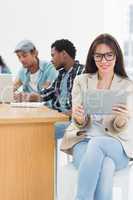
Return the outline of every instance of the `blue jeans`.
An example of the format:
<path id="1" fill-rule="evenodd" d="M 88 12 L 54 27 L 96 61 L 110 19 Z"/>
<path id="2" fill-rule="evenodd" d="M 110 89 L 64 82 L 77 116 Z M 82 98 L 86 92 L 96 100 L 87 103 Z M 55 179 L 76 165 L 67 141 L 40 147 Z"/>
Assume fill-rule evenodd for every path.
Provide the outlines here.
<path id="1" fill-rule="evenodd" d="M 59 122 L 55 123 L 55 137 L 56 139 L 60 139 L 63 138 L 65 130 L 71 122 L 69 121 L 65 122 Z"/>
<path id="2" fill-rule="evenodd" d="M 73 161 L 75 167 L 78 168 L 78 178 L 77 191 L 75 200 L 112 200 L 113 177 L 115 171 L 124 168 L 128 165 L 129 160 L 125 153 L 121 144 L 119 141 L 111 137 L 107 136 L 103 136 L 99 137 L 95 137 L 91 139 L 87 139 L 75 145 L 73 153 L 74 160 Z"/>

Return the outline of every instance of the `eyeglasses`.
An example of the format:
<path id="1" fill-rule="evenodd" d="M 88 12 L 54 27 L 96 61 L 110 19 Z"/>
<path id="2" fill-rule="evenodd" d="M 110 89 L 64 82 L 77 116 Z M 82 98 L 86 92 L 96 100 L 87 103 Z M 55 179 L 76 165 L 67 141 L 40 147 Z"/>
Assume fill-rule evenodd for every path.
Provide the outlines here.
<path id="1" fill-rule="evenodd" d="M 100 54 L 102 53 L 94 53 L 94 55 L 93 56 L 95 61 L 97 62 L 101 62 L 103 58 L 104 57 L 106 61 L 110 61 L 114 60 L 115 56 L 116 55 L 112 52 L 107 52 L 109 53 Z"/>

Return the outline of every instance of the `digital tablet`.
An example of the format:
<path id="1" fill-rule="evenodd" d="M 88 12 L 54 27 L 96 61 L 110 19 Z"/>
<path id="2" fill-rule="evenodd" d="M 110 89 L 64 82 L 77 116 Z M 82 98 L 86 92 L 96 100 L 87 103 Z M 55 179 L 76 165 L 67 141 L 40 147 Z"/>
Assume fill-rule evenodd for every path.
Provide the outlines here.
<path id="1" fill-rule="evenodd" d="M 128 92 L 127 92 L 120 90 L 109 90 L 105 89 L 107 90 L 90 90 L 86 91 L 83 95 L 84 95 L 83 100 L 84 98 L 84 102 L 83 102 L 85 110 L 87 114 L 111 114 L 112 112 L 112 106 L 116 104 L 127 104 L 127 102 Z"/>

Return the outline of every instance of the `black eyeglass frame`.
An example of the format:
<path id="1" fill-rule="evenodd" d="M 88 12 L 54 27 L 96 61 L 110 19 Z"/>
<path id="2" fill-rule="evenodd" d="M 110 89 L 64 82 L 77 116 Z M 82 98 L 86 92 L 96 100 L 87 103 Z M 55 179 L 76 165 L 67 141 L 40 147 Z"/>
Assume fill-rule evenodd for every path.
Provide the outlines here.
<path id="1" fill-rule="evenodd" d="M 116 56 L 114 52 L 108 52 L 103 54 L 99 53 L 94 53 L 93 56 L 95 62 L 101 62 L 103 58 L 104 57 L 106 61 L 113 61 L 115 57 Z M 96 58 L 96 55 L 98 56 L 102 56 L 98 58 Z M 111 57 L 108 57 L 111 53 L 112 56 L 113 57 L 109 56 Z"/>

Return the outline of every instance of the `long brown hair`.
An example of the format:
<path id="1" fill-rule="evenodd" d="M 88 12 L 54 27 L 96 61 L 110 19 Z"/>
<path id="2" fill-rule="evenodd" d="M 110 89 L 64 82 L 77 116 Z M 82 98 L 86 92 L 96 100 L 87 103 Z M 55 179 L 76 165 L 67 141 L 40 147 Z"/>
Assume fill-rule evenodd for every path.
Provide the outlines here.
<path id="1" fill-rule="evenodd" d="M 108 34 L 101 34 L 94 40 L 89 49 L 87 57 L 85 69 L 85 73 L 95 73 L 99 70 L 98 69 L 96 65 L 93 57 L 95 50 L 97 46 L 97 45 L 101 44 L 105 44 L 111 48 L 114 52 L 116 56 L 116 61 L 114 69 L 114 73 L 124 78 L 128 78 L 128 76 L 125 70 L 124 63 L 124 61 L 122 51 L 116 39 L 112 36 Z"/>

